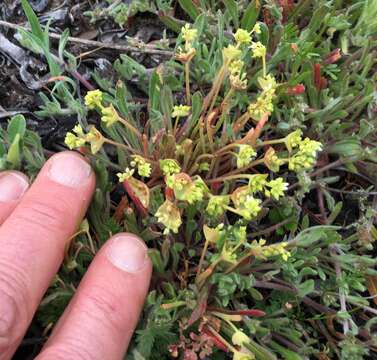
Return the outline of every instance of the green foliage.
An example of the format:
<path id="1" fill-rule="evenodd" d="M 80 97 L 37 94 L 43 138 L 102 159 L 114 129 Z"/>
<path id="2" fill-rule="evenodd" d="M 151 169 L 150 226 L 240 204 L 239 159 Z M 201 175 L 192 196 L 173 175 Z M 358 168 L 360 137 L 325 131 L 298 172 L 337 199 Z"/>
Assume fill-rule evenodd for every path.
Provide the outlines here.
<path id="1" fill-rule="evenodd" d="M 26 129 L 26 121 L 23 115 L 15 115 L 9 122 L 6 130 L 0 128 L 0 170 L 13 169 L 19 170 L 23 165 L 33 176 L 41 168 L 45 160 L 40 140 L 37 134 Z"/>
<path id="2" fill-rule="evenodd" d="M 173 355 L 181 359 L 193 352 L 198 356 L 225 360 L 229 354 L 264 359 L 302 359 L 313 358 L 366 359 L 376 348 L 373 326 L 376 318 L 368 292 L 368 278 L 377 274 L 372 253 L 376 241 L 374 189 L 376 177 L 376 80 L 375 67 L 376 3 L 372 1 L 251 1 L 163 0 L 154 2 L 132 1 L 128 3 L 108 1 L 108 6 L 87 12 L 93 22 L 109 17 L 122 27 L 136 13 L 151 13 L 170 29 L 157 45 L 162 47 L 167 33 L 174 46 L 174 56 L 152 67 L 123 53 L 113 64 L 114 72 L 108 79 L 95 72 L 92 77 L 99 88 L 79 97 L 77 85 L 71 78 L 78 66 L 66 49 L 68 32 L 63 33 L 56 57 L 49 52 L 48 27 L 42 29 L 26 0 L 23 5 L 31 26 L 31 32 L 22 32 L 24 45 L 46 58 L 52 77 L 59 70 L 59 79 L 48 95 L 41 93 L 42 105 L 36 115 L 41 117 L 75 115 L 78 123 L 67 135 L 65 144 L 86 154 L 97 174 L 97 186 L 88 217 L 67 257 L 61 275 L 63 283 L 78 283 L 93 255 L 109 235 L 122 231 L 135 232 L 149 244 L 154 270 L 153 288 L 149 296 L 128 359 L 158 359 Z M 25 120 L 17 116 L 0 135 L 1 168 L 39 167 L 31 154 L 42 153 L 34 135 L 25 129 Z M 54 284 L 42 310 L 48 308 L 43 324 L 55 320 L 67 298 L 60 287 Z M 228 354 L 216 343 L 221 338 Z"/>

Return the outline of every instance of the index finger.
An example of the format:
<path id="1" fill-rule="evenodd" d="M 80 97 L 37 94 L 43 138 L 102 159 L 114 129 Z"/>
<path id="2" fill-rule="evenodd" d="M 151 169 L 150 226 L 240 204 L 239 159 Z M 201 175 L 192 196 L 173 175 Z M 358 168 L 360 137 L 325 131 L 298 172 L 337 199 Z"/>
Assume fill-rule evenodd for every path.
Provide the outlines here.
<path id="1" fill-rule="evenodd" d="M 51 280 L 57 271 L 64 257 L 64 251 L 68 241 L 79 225 L 88 207 L 95 185 L 95 177 L 88 163 L 78 154 L 71 152 L 62 152 L 49 159 L 36 179 L 34 183 L 23 197 L 21 202 L 0 228 L 0 302 L 1 306 L 0 319 L 0 360 L 9 359 L 15 351 L 25 332 L 43 295 L 47 289 Z"/>

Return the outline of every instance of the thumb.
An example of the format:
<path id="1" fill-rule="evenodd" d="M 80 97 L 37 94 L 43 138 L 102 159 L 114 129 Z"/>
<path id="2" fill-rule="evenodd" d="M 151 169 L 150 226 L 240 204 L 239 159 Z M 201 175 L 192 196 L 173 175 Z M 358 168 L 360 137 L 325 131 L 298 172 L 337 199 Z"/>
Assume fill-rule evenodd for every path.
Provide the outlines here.
<path id="1" fill-rule="evenodd" d="M 152 266 L 147 254 L 147 248 L 142 240 L 132 234 L 122 233 L 111 238 L 98 253 L 89 268 L 71 302 L 60 319 L 43 351 L 37 358 L 38 360 L 67 359 L 88 359 L 97 360 L 110 359 L 114 360 L 123 358 L 139 318 L 149 286 L 151 276 Z"/>

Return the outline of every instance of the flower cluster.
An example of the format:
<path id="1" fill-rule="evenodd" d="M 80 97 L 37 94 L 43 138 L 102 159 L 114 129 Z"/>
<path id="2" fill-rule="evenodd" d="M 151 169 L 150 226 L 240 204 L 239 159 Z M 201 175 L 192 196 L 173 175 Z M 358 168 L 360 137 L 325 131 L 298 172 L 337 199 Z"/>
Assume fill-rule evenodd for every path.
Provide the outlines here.
<path id="1" fill-rule="evenodd" d="M 175 198 L 182 201 L 186 201 L 190 204 L 203 200 L 205 193 L 209 191 L 203 180 L 198 176 L 192 178 L 188 175 L 184 173 L 179 173 L 171 175 L 166 177 L 166 183 L 169 188 L 173 189 Z"/>
<path id="2" fill-rule="evenodd" d="M 286 136 L 284 140 L 285 140 L 285 144 L 289 152 L 292 152 L 293 149 L 299 146 L 302 141 L 302 131 L 299 129 L 296 130 Z"/>
<path id="3" fill-rule="evenodd" d="M 185 50 L 188 51 L 192 48 L 193 42 L 196 40 L 198 33 L 197 29 L 195 29 L 191 28 L 189 24 L 185 24 L 185 25 L 181 30 L 182 38 L 184 39 L 185 43 Z"/>
<path id="4" fill-rule="evenodd" d="M 270 170 L 274 172 L 278 172 L 280 168 L 280 166 L 285 162 L 281 159 L 280 159 L 276 153 L 276 151 L 271 147 L 265 152 L 264 159 L 264 163 L 267 167 Z"/>
<path id="5" fill-rule="evenodd" d="M 238 214 L 247 220 L 251 220 L 257 216 L 261 210 L 261 204 L 263 202 L 259 199 L 254 197 L 248 186 L 238 187 L 232 194 L 231 197 L 232 201 L 235 206 L 234 212 Z"/>
<path id="6" fill-rule="evenodd" d="M 257 154 L 253 147 L 249 145 L 245 144 L 238 145 L 239 149 L 237 156 L 237 168 L 241 168 L 245 167 L 249 165 L 251 161 Z"/>
<path id="7" fill-rule="evenodd" d="M 75 149 L 85 145 L 86 144 L 90 144 L 92 154 L 96 154 L 102 147 L 105 141 L 105 139 L 99 131 L 93 126 L 89 126 L 89 132 L 85 134 L 81 125 L 76 125 L 72 130 L 72 132 L 67 132 L 65 138 L 65 143 L 70 150 Z"/>
<path id="8" fill-rule="evenodd" d="M 229 63 L 234 60 L 238 60 L 241 56 L 242 54 L 242 50 L 238 48 L 238 47 L 231 44 L 222 50 L 223 56 L 224 63 L 230 64 Z"/>
<path id="9" fill-rule="evenodd" d="M 229 203 L 229 196 L 227 195 L 219 195 L 215 196 L 211 195 L 208 202 L 206 210 L 209 215 L 214 217 L 218 217 L 224 214 L 226 210 Z"/>
<path id="10" fill-rule="evenodd" d="M 108 106 L 103 106 L 103 94 L 101 90 L 97 89 L 96 90 L 92 90 L 87 93 L 85 97 L 85 103 L 88 109 L 93 110 L 98 110 L 101 115 L 101 120 L 108 128 L 117 122 L 120 121 L 120 117 L 118 113 L 112 104 Z"/>
<path id="11" fill-rule="evenodd" d="M 107 107 L 103 107 L 101 110 L 102 114 L 101 119 L 104 124 L 108 127 L 112 126 L 114 124 L 119 121 L 119 117 L 120 118 L 118 113 L 112 104 L 111 105 Z"/>
<path id="12" fill-rule="evenodd" d="M 180 172 L 181 171 L 181 167 L 179 165 L 176 160 L 172 159 L 164 159 L 159 161 L 160 168 L 164 176 L 175 174 Z"/>
<path id="13" fill-rule="evenodd" d="M 174 118 L 178 118 L 188 116 L 186 115 L 190 115 L 189 114 L 191 107 L 186 105 L 176 105 L 178 106 L 174 106 L 173 109 L 171 116 Z"/>
<path id="14" fill-rule="evenodd" d="M 289 169 L 298 172 L 309 170 L 315 165 L 317 153 L 322 149 L 322 143 L 313 140 L 306 138 L 300 142 L 298 146 L 299 148 L 297 152 L 293 156 L 289 158 Z"/>
<path id="15" fill-rule="evenodd" d="M 102 91 L 98 89 L 90 91 L 89 90 L 85 98 L 85 105 L 91 110 L 102 107 L 103 95 Z"/>
<path id="16" fill-rule="evenodd" d="M 236 39 L 237 44 L 250 44 L 252 40 L 251 37 L 252 32 L 249 32 L 243 29 L 238 29 L 234 35 L 235 41 Z"/>
<path id="17" fill-rule="evenodd" d="M 242 70 L 244 66 L 244 62 L 241 60 L 235 60 L 230 63 L 228 68 L 230 73 L 229 78 L 232 88 L 236 90 L 242 90 L 246 89 L 247 85 L 246 73 L 241 71 Z"/>
<path id="18" fill-rule="evenodd" d="M 177 59 L 185 63 L 191 61 L 191 60 L 194 56 L 196 52 L 195 48 L 194 47 L 194 43 L 197 37 L 198 33 L 197 29 L 193 29 L 189 24 L 184 24 L 186 25 L 182 27 L 181 32 L 182 39 L 184 40 L 184 51 L 180 46 L 178 49 L 176 56 Z"/>
<path id="19" fill-rule="evenodd" d="M 139 176 L 145 177 L 149 177 L 151 173 L 152 169 L 151 164 L 148 162 L 141 156 L 137 155 L 133 155 L 132 158 L 133 159 L 130 163 L 130 164 L 132 167 L 136 167 L 138 172 Z"/>
<path id="20" fill-rule="evenodd" d="M 277 84 L 273 76 L 269 75 L 264 76 L 266 77 L 259 77 L 258 82 L 263 91 L 261 93 L 257 98 L 255 102 L 251 103 L 248 108 L 248 112 L 251 118 L 258 120 L 266 113 L 271 113 L 274 109 L 273 105 L 273 101 L 275 97 L 275 95 Z"/>
<path id="21" fill-rule="evenodd" d="M 284 182 L 283 178 L 279 177 L 279 178 L 269 181 L 266 185 L 270 188 L 265 190 L 265 195 L 269 197 L 271 196 L 272 197 L 277 200 L 284 195 L 284 190 L 285 192 L 288 188 L 288 183 Z"/>
<path id="22" fill-rule="evenodd" d="M 286 249 L 288 245 L 288 243 L 286 242 L 282 242 L 269 245 L 266 245 L 266 240 L 262 239 L 258 241 L 254 240 L 251 244 L 257 258 L 262 258 L 260 259 L 276 256 L 281 256 L 281 258 L 286 262 L 291 255 L 290 252 Z"/>
<path id="23" fill-rule="evenodd" d="M 119 178 L 119 182 L 123 182 L 131 178 L 136 170 L 132 169 L 126 168 L 124 172 L 122 173 L 117 173 L 117 177 Z"/>
<path id="24" fill-rule="evenodd" d="M 157 221 L 161 223 L 165 226 L 164 234 L 168 234 L 171 231 L 178 234 L 178 230 L 182 222 L 180 212 L 176 205 L 172 201 L 166 200 L 158 209 L 155 215 L 157 217 Z"/>
<path id="25" fill-rule="evenodd" d="M 259 192 L 263 191 L 264 188 L 267 183 L 267 179 L 268 175 L 266 174 L 254 174 L 249 177 L 249 183 L 248 185 L 251 192 L 252 193 Z"/>
<path id="26" fill-rule="evenodd" d="M 266 48 L 262 43 L 258 41 L 259 42 L 252 42 L 251 47 L 252 53 L 252 57 L 257 58 L 264 58 L 266 55 Z"/>

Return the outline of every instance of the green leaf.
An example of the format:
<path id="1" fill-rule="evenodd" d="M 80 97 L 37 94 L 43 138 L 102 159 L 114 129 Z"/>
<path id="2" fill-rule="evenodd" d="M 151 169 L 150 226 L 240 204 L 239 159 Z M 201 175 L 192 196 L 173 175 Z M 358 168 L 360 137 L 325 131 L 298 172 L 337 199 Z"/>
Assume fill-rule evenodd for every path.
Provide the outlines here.
<path id="1" fill-rule="evenodd" d="M 178 0 L 179 3 L 183 10 L 194 20 L 196 19 L 199 14 L 198 8 L 195 6 L 192 0 Z"/>
<path id="2" fill-rule="evenodd" d="M 58 53 L 59 55 L 59 57 L 63 62 L 64 58 L 64 50 L 66 46 L 70 34 L 68 29 L 69 28 L 65 29 L 61 36 L 59 43 Z"/>
<path id="3" fill-rule="evenodd" d="M 314 291 L 315 283 L 313 279 L 310 279 L 298 285 L 298 294 L 301 298 L 304 297 Z"/>
<path id="4" fill-rule="evenodd" d="M 37 37 L 45 44 L 45 36 L 39 23 L 38 17 L 36 15 L 34 11 L 27 0 L 22 0 L 22 7 L 29 22 L 31 27 L 32 33 Z"/>
<path id="5" fill-rule="evenodd" d="M 235 0 L 223 0 L 224 3 L 226 8 L 231 16 L 234 24 L 237 29 L 239 25 L 239 19 L 238 6 Z"/>
<path id="6" fill-rule="evenodd" d="M 160 101 L 161 83 L 160 75 L 158 74 L 156 70 L 152 73 L 149 84 L 149 108 L 155 110 L 159 110 Z"/>
<path id="7" fill-rule="evenodd" d="M 246 30 L 250 32 L 253 28 L 259 15 L 260 9 L 260 7 L 257 7 L 257 0 L 252 0 L 246 9 L 246 10 L 241 20 L 241 28 Z"/>
<path id="8" fill-rule="evenodd" d="M 11 164 L 13 169 L 19 169 L 21 162 L 20 145 L 20 141 L 21 139 L 20 134 L 17 133 L 8 151 L 7 157 L 7 161 Z"/>
<path id="9" fill-rule="evenodd" d="M 19 114 L 13 117 L 12 117 L 9 123 L 7 128 L 7 132 L 9 137 L 9 142 L 12 144 L 17 135 L 19 135 L 20 139 L 22 139 L 25 133 L 26 129 L 26 121 L 23 115 Z"/>
<path id="10" fill-rule="evenodd" d="M 161 94 L 161 98 L 160 96 L 161 105 L 160 103 L 162 113 L 169 128 L 171 128 L 171 115 L 174 104 L 173 95 L 171 90 L 169 86 L 165 85 L 162 87 Z"/>
<path id="11" fill-rule="evenodd" d="M 196 124 L 199 118 L 201 111 L 203 100 L 202 96 L 200 92 L 196 92 L 192 97 L 192 113 L 189 119 L 189 124 L 188 131 Z"/>

